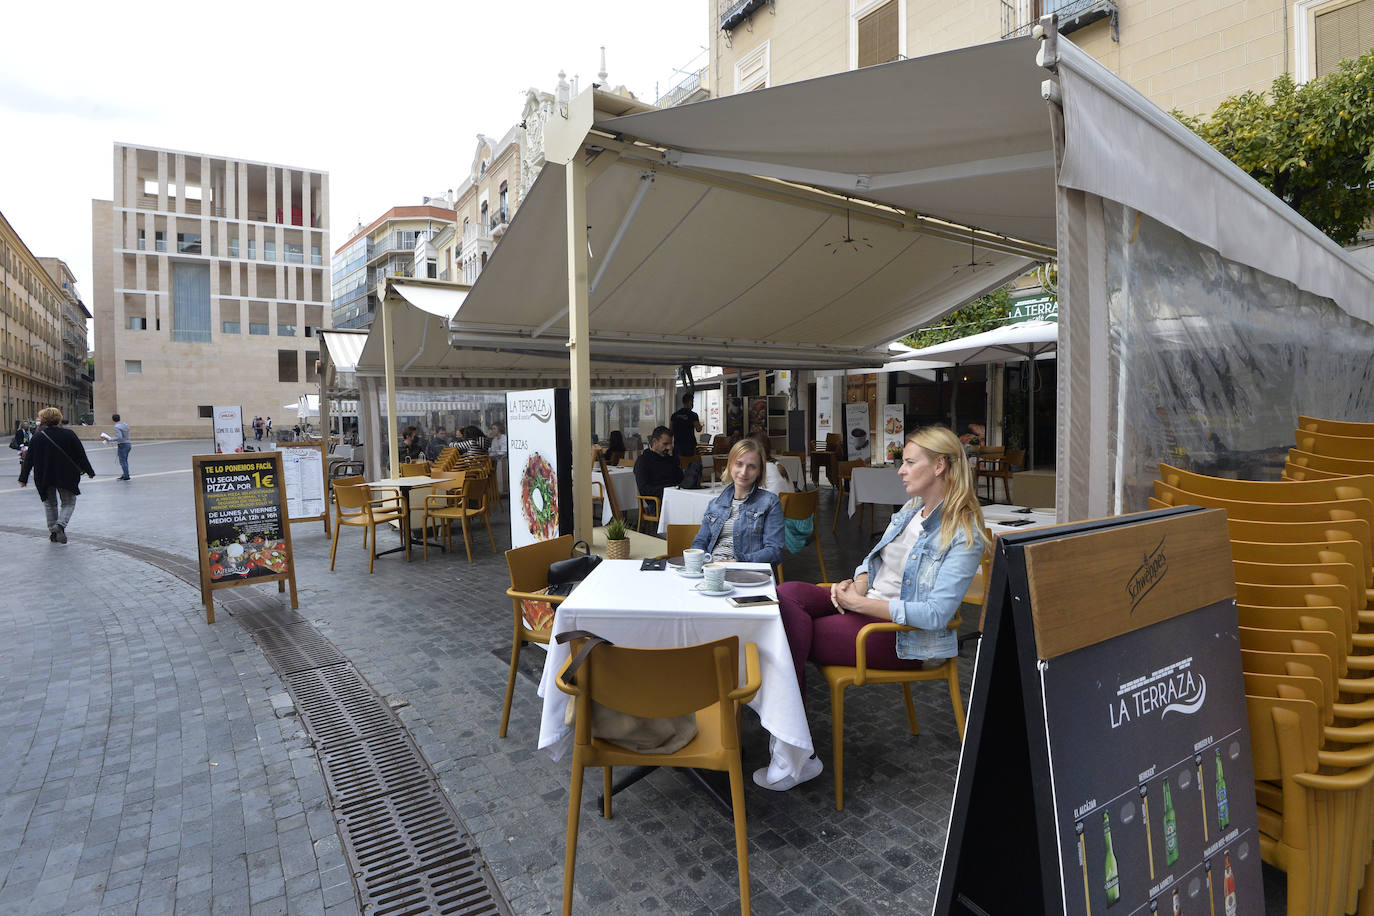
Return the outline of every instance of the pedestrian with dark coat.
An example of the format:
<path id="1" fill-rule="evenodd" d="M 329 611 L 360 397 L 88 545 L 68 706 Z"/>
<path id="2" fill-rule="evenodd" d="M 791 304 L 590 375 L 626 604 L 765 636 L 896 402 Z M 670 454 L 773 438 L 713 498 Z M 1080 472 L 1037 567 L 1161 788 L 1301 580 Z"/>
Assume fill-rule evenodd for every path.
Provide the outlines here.
<path id="1" fill-rule="evenodd" d="M 66 528 L 74 511 L 79 490 L 79 482 L 82 472 L 94 480 L 95 474 L 80 440 L 74 432 L 61 426 L 63 415 L 58 407 L 47 407 L 39 412 L 40 428 L 33 434 L 23 461 L 18 481 L 21 487 L 26 487 L 31 471 L 39 497 L 43 503 L 51 541 L 62 544 L 67 543 Z"/>

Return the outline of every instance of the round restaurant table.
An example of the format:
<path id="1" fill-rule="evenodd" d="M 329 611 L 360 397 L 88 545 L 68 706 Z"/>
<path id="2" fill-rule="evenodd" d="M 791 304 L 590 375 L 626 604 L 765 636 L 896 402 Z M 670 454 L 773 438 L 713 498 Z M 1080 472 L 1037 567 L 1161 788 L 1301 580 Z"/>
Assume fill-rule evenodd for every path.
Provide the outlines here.
<path id="1" fill-rule="evenodd" d="M 676 487 L 664 488 L 658 530 L 659 536 L 666 536 L 668 524 L 690 524 L 699 526 L 709 503 L 721 492 L 723 485 L 719 485 L 698 490 L 686 490 Z"/>

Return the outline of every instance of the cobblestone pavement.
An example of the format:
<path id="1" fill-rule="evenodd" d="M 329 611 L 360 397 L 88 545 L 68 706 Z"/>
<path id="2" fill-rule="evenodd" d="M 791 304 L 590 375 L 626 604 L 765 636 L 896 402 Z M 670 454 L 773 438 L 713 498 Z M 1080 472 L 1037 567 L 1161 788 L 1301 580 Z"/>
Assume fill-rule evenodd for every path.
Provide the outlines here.
<path id="1" fill-rule="evenodd" d="M 226 613 L 208 627 L 194 586 L 115 550 L 81 542 L 85 534 L 118 537 L 190 557 L 194 534 L 188 467 L 194 444 L 135 447 L 131 483 L 100 479 L 85 485 L 66 547 L 47 542 L 36 495 L 0 486 L 0 565 L 8 574 L 0 636 L 0 912 L 355 913 L 357 906 L 317 762 L 295 716 L 277 717 L 285 688 L 248 636 Z M 525 652 L 507 739 L 496 738 L 509 653 L 510 618 L 505 561 L 478 532 L 470 565 L 462 551 L 406 564 L 399 554 L 382 558 L 369 577 L 359 532 L 345 531 L 333 574 L 321 525 L 293 527 L 301 614 L 316 625 L 397 710 L 476 840 L 515 913 L 542 914 L 560 910 L 569 767 L 536 750 L 540 703 L 535 693 L 543 651 Z M 828 698 L 822 678 L 812 676 L 806 698 L 823 776 L 785 794 L 746 784 L 753 906 L 758 913 L 928 913 L 937 882 L 959 745 L 947 695 L 938 683 L 914 688 L 921 735 L 909 735 L 897 688 L 851 690 L 846 706 L 846 810 L 834 811 Z M 594 774 L 584 794 L 575 895 L 577 913 L 735 914 L 739 912 L 731 818 L 685 773 L 663 768 L 618 796 L 613 820 L 600 818 Z M 843 519 L 830 537 L 831 496 L 823 490 L 821 541 L 831 576 L 856 564 L 872 541 L 855 521 Z M 745 713 L 745 771 L 767 764 L 767 738 L 752 713 Z M 813 550 L 787 561 L 788 578 L 818 579 Z M 1269 912 L 1282 913 L 1282 885 L 1269 882 Z M 112 451 L 91 456 L 102 475 L 115 465 Z M 971 646 L 960 659 L 966 697 L 972 668 Z M 505 521 L 496 520 L 497 544 L 508 544 Z"/>

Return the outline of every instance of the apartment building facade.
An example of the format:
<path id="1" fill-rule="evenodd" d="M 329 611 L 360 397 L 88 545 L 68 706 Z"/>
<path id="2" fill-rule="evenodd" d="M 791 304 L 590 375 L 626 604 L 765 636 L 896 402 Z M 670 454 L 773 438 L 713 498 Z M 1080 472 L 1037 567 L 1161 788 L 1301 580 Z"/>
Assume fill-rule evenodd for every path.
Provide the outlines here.
<path id="1" fill-rule="evenodd" d="M 1193 115 L 1209 113 L 1225 98 L 1247 90 L 1264 91 L 1280 73 L 1291 73 L 1299 83 L 1332 71 L 1342 60 L 1361 55 L 1374 46 L 1374 0 L 988 0 L 952 2 L 929 0 L 717 0 L 711 6 L 709 83 L 715 95 L 726 95 L 909 57 L 917 57 L 1028 33 L 1041 14 L 1058 13 L 1062 33 L 1165 110 L 1176 108 Z"/>
<path id="2" fill-rule="evenodd" d="M 68 400 L 64 385 L 63 332 L 65 297 L 62 289 L 28 248 L 5 217 L 0 212 L 0 394 L 3 398 L 3 426 L 7 438 L 12 433 L 15 421 L 31 420 L 46 406 L 64 406 Z"/>
<path id="3" fill-rule="evenodd" d="M 101 423 L 117 411 L 143 437 L 196 437 L 209 435 L 213 406 L 241 405 L 245 416 L 285 416 L 284 406 L 317 387 L 318 330 L 329 328 L 329 173 L 279 164 L 116 143 L 113 152 L 113 199 L 93 201 L 94 314 L 96 346 L 95 415 Z"/>
<path id="4" fill-rule="evenodd" d="M 456 192 L 455 205 L 456 220 L 453 241 L 445 247 L 444 263 L 440 268 L 451 270 L 450 279 L 470 285 L 475 282 L 505 231 L 521 199 L 521 128 L 516 124 L 498 139 L 479 134 L 468 173 Z"/>
<path id="5" fill-rule="evenodd" d="M 349 239 L 334 253 L 332 300 L 334 328 L 364 329 L 370 326 L 375 318 L 383 281 L 389 276 L 431 276 L 428 262 L 433 261 L 433 278 L 438 278 L 437 255 L 433 254 L 432 241 L 437 234 L 454 224 L 455 215 L 450 198 L 426 198 L 422 205 L 393 207 L 366 226 L 358 225 Z M 417 247 L 432 254 L 428 259 L 422 258 L 420 274 L 415 273 L 414 264 Z"/>
<path id="6" fill-rule="evenodd" d="M 64 398 L 59 405 L 67 419 L 74 423 L 93 411 L 92 396 L 92 379 L 88 367 L 88 320 L 92 318 L 77 290 L 76 279 L 68 265 L 59 258 L 41 256 L 38 260 L 48 274 L 59 286 L 63 292 L 62 315 L 62 367 Z"/>

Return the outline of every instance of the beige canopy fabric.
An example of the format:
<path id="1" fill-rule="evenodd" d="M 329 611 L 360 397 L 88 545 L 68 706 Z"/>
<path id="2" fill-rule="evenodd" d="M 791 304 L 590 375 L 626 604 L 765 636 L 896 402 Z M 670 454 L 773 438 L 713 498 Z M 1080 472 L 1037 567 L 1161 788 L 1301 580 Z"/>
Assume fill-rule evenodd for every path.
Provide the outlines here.
<path id="1" fill-rule="evenodd" d="M 585 142 L 588 157 L 589 314 L 592 358 L 775 367 L 856 368 L 886 361 L 886 344 L 1053 256 L 1055 193 L 1052 144 L 1030 38 L 880 66 L 677 108 L 598 120 Z M 503 347 L 528 352 L 562 352 L 568 339 L 563 168 L 545 168 L 452 324 L 454 345 Z"/>

